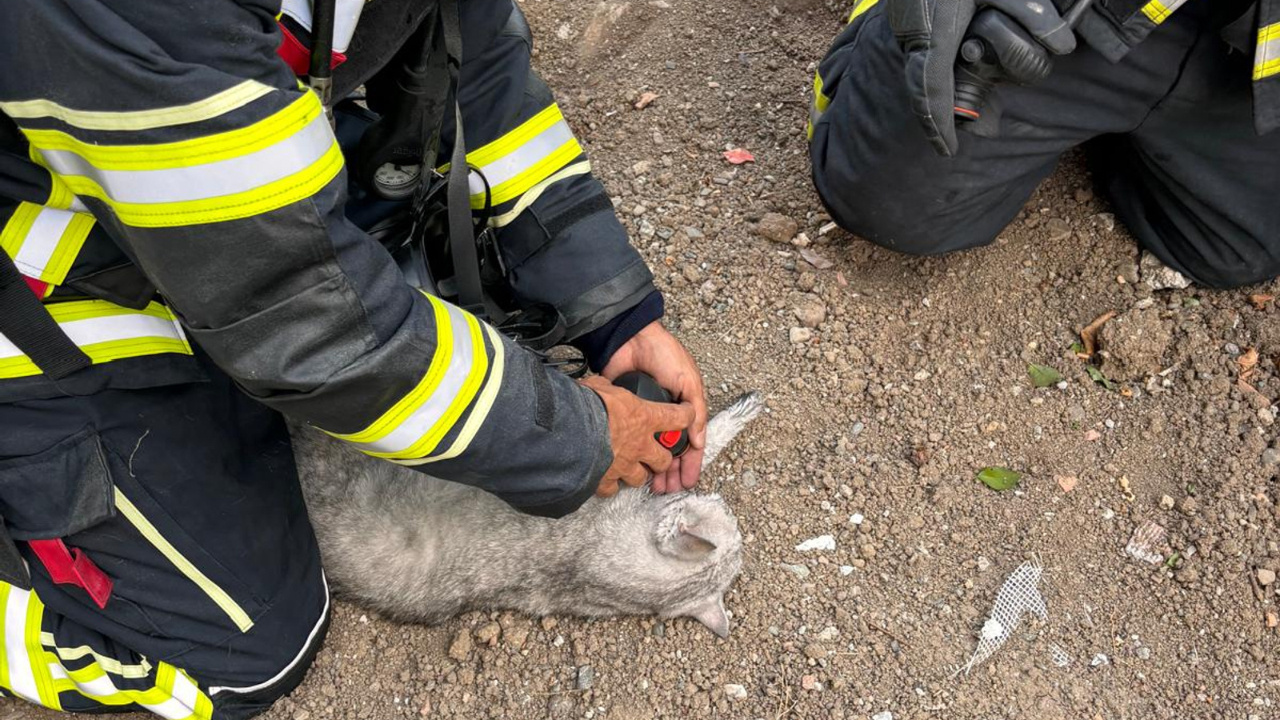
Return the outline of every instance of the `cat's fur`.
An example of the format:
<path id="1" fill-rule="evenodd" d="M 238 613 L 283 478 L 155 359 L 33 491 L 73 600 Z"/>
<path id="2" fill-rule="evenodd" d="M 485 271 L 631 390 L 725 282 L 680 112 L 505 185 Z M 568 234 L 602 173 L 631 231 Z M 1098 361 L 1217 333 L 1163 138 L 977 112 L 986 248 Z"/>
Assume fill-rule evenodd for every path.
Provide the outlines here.
<path id="1" fill-rule="evenodd" d="M 472 487 L 446 482 L 382 460 L 372 459 L 313 429 L 292 425 L 291 430 L 302 485 L 328 577 L 340 593 L 397 619 L 435 623 L 470 609 L 511 609 L 534 615 L 651 615 L 695 618 L 723 637 L 730 626 L 721 598 L 741 568 L 741 538 L 734 515 L 719 496 L 688 493 L 656 496 L 643 489 L 625 489 L 612 499 L 593 498 L 568 517 L 551 519 L 523 515 L 493 496 Z M 763 407 L 759 394 L 745 395 L 709 422 L 705 468 Z"/>

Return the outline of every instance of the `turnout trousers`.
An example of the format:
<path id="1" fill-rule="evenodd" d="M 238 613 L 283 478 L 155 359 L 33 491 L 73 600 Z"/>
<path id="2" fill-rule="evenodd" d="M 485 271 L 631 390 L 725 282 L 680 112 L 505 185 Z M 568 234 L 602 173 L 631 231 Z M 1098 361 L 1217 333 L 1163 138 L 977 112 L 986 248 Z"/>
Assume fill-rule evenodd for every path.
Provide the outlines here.
<path id="1" fill-rule="evenodd" d="M 0 404 L 0 510 L 30 572 L 31 589 L 0 582 L 4 644 L 0 654 L 0 688 L 27 701 L 67 711 L 148 710 L 169 719 L 252 716 L 298 684 L 323 640 L 330 605 L 315 538 L 307 516 L 282 416 L 244 395 L 224 374 L 199 357 L 205 381 Z M 28 539 L 55 538 L 90 567 L 79 567 L 82 577 L 108 577 L 113 584 L 102 608 L 81 584 L 57 582 Z"/>
<path id="2" fill-rule="evenodd" d="M 814 182 L 833 219 L 848 230 L 885 247 L 911 254 L 939 254 L 989 244 L 1009 223 L 1066 151 L 1085 144 L 1098 183 L 1120 219 L 1146 250 L 1195 281 L 1212 287 L 1234 287 L 1280 275 L 1280 204 L 1273 199 L 1280 176 L 1280 132 L 1259 136 L 1254 132 L 1250 79 L 1251 55 L 1232 50 L 1220 37 L 1220 24 L 1206 17 L 1210 3 L 1187 3 L 1114 65 L 1084 43 L 1073 54 L 1055 58 L 1050 78 L 1036 86 L 997 85 L 1004 112 L 995 138 L 961 132 L 958 156 L 948 159 L 935 155 L 913 115 L 904 81 L 904 58 L 879 4 L 857 15 L 837 38 L 820 67 L 812 117 L 811 159 Z"/>

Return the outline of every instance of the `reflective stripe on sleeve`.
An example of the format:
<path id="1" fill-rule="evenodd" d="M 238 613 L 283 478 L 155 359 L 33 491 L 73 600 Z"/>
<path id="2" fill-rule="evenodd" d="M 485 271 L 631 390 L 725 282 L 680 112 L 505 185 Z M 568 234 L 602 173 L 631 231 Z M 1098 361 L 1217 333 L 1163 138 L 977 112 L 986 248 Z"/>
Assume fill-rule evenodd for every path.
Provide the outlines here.
<path id="1" fill-rule="evenodd" d="M 497 206 L 515 199 L 556 173 L 582 154 L 582 150 L 557 105 L 552 104 L 496 140 L 467 154 L 467 164 L 483 173 L 483 179 L 473 171 L 469 178 L 472 209 L 484 208 L 486 180 L 491 195 L 489 204 Z M 441 168 L 442 173 L 448 169 L 446 165 Z"/>
<path id="2" fill-rule="evenodd" d="M 89 300 L 50 304 L 46 307 L 64 333 L 97 364 L 120 359 L 163 353 L 192 354 L 192 350 L 174 314 L 166 307 L 154 302 L 142 310 L 132 310 L 100 300 Z M 41 375 L 41 370 L 9 340 L 0 333 L 0 379 Z"/>
<path id="3" fill-rule="evenodd" d="M 1159 0 L 1152 0 L 1143 6 L 1141 10 L 1146 17 L 1157 25 L 1162 23 L 1187 0 L 1166 0 L 1162 2 Z"/>
<path id="4" fill-rule="evenodd" d="M 43 604 L 35 593 L 0 582 L 0 603 L 3 607 L 3 646 L 0 650 L 0 685 L 27 701 L 57 710 L 61 709 L 54 678 L 47 667 L 46 653 L 40 642 L 41 625 L 43 618 Z"/>
<path id="5" fill-rule="evenodd" d="M 19 205 L 0 233 L 0 246 L 13 260 L 22 274 L 52 285 L 62 284 L 95 221 L 91 215 L 24 202 Z"/>
<path id="6" fill-rule="evenodd" d="M 809 114 L 809 118 L 806 130 L 807 137 L 812 140 L 813 130 L 830 104 L 831 98 L 824 93 L 824 84 L 820 73 L 815 72 L 813 87 L 813 98 Z M 874 5 L 874 0 L 870 3 Z"/>
<path id="7" fill-rule="evenodd" d="M 43 118 L 47 117 L 56 119 L 74 127 L 89 130 L 122 131 L 142 131 L 198 122 L 211 119 L 244 106 L 272 92 L 273 88 L 253 80 L 245 81 L 194 103 L 142 111 L 97 111 L 73 109 L 45 99 L 0 103 L 0 110 L 15 120 Z"/>
<path id="8" fill-rule="evenodd" d="M 51 170 L 74 194 L 96 198 L 109 204 L 123 223 L 136 227 L 163 227 L 224 221 L 258 215 L 311 196 L 337 175 L 343 165 L 343 157 L 315 94 L 305 92 L 283 109 L 258 122 L 235 130 L 183 141 L 145 145 L 97 145 L 85 143 L 61 131 L 23 129 L 31 145 L 33 159 Z"/>
<path id="9" fill-rule="evenodd" d="M 1253 75 L 1253 80 L 1259 80 L 1280 73 L 1280 21 L 1260 28 L 1258 34 Z"/>
<path id="10" fill-rule="evenodd" d="M 869 10 L 879 2 L 879 0 L 856 0 L 853 8 L 847 20 L 848 24 Z"/>
<path id="11" fill-rule="evenodd" d="M 335 437 L 351 443 L 368 455 L 398 460 L 421 458 L 433 452 L 461 415 L 478 395 L 490 364 L 482 325 L 473 315 L 427 294 L 434 311 L 437 334 L 436 350 L 429 367 L 416 387 L 364 430 L 350 434 L 329 433 Z"/>

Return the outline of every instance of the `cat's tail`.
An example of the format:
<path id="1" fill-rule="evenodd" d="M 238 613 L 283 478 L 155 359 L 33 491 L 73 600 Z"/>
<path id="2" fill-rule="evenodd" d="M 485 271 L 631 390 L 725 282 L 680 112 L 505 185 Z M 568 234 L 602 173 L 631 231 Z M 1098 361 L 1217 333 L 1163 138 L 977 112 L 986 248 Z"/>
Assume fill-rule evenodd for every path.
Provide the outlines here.
<path id="1" fill-rule="evenodd" d="M 704 470 L 712 464 L 718 456 L 734 439 L 765 407 L 763 395 L 756 391 L 752 391 L 741 396 L 708 421 L 705 452 L 702 464 Z"/>

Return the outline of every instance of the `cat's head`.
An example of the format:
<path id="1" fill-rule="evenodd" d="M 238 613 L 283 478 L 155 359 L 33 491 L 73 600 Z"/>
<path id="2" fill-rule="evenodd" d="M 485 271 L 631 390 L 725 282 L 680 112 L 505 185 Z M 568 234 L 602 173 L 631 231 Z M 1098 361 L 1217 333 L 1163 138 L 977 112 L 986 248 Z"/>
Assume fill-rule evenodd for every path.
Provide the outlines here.
<path id="1" fill-rule="evenodd" d="M 595 569 L 612 577 L 625 597 L 609 597 L 611 611 L 632 614 L 652 614 L 664 618 L 688 617 L 698 620 L 723 638 L 729 633 L 729 621 L 722 598 L 741 568 L 741 538 L 735 517 L 720 496 L 691 494 L 652 495 L 645 489 L 627 489 L 608 502 L 603 531 L 614 540 L 595 556 L 604 562 Z"/>

